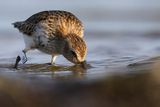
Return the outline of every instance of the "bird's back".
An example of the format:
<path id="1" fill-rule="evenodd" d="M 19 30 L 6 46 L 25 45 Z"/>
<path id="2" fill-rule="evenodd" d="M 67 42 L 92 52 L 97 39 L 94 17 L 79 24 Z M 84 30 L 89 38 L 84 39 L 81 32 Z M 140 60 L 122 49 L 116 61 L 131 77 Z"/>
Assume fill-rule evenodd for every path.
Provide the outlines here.
<path id="1" fill-rule="evenodd" d="M 63 35 L 64 36 L 70 34 L 75 34 L 80 37 L 83 37 L 83 27 L 82 23 L 76 16 L 69 12 L 64 11 L 60 11 L 57 10 L 53 11 L 45 11 L 37 13 L 33 15 L 26 20 L 22 22 L 18 22 L 14 23 L 14 26 L 19 29 L 19 31 L 30 36 L 36 31 L 37 27 L 41 27 L 45 33 L 49 36 L 55 36 L 59 34 L 59 33 Z"/>

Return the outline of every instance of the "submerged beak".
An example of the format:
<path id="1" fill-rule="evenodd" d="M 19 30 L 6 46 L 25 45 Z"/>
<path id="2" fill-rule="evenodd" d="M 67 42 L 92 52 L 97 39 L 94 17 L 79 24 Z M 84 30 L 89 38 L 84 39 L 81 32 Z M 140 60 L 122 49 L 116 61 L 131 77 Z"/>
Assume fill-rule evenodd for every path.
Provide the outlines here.
<path id="1" fill-rule="evenodd" d="M 87 69 L 87 62 L 85 61 L 84 61 L 79 64 L 83 67 L 81 68 Z"/>

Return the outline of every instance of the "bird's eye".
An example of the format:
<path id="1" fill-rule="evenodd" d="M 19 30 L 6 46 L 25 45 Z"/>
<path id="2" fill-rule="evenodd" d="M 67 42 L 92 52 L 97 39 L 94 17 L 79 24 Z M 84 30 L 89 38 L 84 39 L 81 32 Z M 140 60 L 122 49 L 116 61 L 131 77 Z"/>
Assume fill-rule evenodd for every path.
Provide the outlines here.
<path id="1" fill-rule="evenodd" d="M 71 50 L 72 55 L 77 58 L 77 53 L 76 55 L 75 51 Z"/>

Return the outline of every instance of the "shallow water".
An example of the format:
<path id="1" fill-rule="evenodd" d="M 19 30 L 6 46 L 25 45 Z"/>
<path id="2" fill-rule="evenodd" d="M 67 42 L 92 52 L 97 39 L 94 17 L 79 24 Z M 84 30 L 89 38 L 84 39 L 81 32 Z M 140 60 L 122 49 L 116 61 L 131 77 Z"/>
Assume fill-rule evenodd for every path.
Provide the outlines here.
<path id="1" fill-rule="evenodd" d="M 104 74 L 108 75 L 112 69 L 114 69 L 120 67 L 124 67 L 130 64 L 134 63 L 155 57 L 160 53 L 160 43 L 158 39 L 156 38 L 152 38 L 146 37 L 141 35 L 132 37 L 126 35 L 122 36 L 117 36 L 113 35 L 109 36 L 101 35 L 94 35 L 94 39 L 89 33 L 86 33 L 87 36 L 85 37 L 87 44 L 88 48 L 88 52 L 86 60 L 87 60 L 87 69 L 83 69 L 82 67 L 78 66 L 76 66 L 66 60 L 63 56 L 59 56 L 56 61 L 56 63 L 53 67 L 47 64 L 50 60 L 51 56 L 47 55 L 36 50 L 32 51 L 27 54 L 29 60 L 28 61 L 25 65 L 21 64 L 18 69 L 18 70 L 13 69 L 14 64 L 16 59 L 16 56 L 22 53 L 21 51 L 23 48 L 23 38 L 17 37 L 16 36 L 20 33 L 11 33 L 15 35 L 15 36 L 16 37 L 10 37 L 11 41 L 8 41 L 8 36 L 4 37 L 3 36 L 3 40 L 0 44 L 2 45 L 6 43 L 6 42 L 10 42 L 10 44 L 15 44 L 10 46 L 1 47 L 2 52 L 1 53 L 1 57 L 0 61 L 1 67 L 6 68 L 7 68 L 11 71 L 16 71 L 16 72 L 20 71 L 31 72 L 36 74 L 47 75 L 54 72 L 58 77 L 63 75 L 63 73 L 66 77 L 71 75 L 75 76 L 73 72 L 81 72 L 86 76 L 84 77 L 93 78 L 105 75 Z M 102 36 L 99 39 L 98 36 Z"/>
<path id="2" fill-rule="evenodd" d="M 48 107 L 52 106 L 61 107 L 67 106 L 74 107 L 80 106 L 89 107 L 89 106 L 96 107 L 102 106 L 117 107 L 159 107 L 160 94 L 159 87 L 159 70 L 160 58 L 158 57 L 160 54 L 160 21 L 159 9 L 160 4 L 159 1 L 154 0 L 146 2 L 145 0 L 121 0 L 118 2 L 114 0 L 111 1 L 107 0 L 95 1 L 92 5 L 88 5 L 93 1 L 89 0 L 84 2 L 76 1 L 67 2 L 63 0 L 56 1 L 37 1 L 27 0 L 29 1 L 16 0 L 12 4 L 7 0 L 0 3 L 0 11 L 1 15 L 0 20 L 0 85 L 0 101 L 1 105 L 14 107 L 44 107 L 44 106 Z M 87 62 L 87 69 L 74 65 L 61 56 L 58 57 L 54 66 L 46 64 L 50 61 L 51 56 L 47 55 L 36 50 L 28 53 L 27 55 L 29 59 L 27 63 L 19 66 L 17 70 L 13 68 L 17 55 L 21 54 L 21 50 L 24 48 L 24 44 L 22 36 L 18 31 L 11 26 L 11 23 L 18 20 L 23 20 L 34 13 L 44 10 L 51 10 L 54 9 L 67 10 L 72 12 L 84 22 L 85 28 L 85 39 L 88 47 Z"/>

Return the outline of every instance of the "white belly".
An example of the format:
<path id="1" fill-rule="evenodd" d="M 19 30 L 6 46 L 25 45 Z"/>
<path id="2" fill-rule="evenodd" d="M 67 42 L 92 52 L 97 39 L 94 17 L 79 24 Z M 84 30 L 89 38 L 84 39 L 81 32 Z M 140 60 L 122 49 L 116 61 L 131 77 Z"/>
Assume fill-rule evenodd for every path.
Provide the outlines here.
<path id="1" fill-rule="evenodd" d="M 35 47 L 35 43 L 32 36 L 24 35 L 23 35 L 25 46 L 25 48 L 30 49 L 34 48 Z"/>

